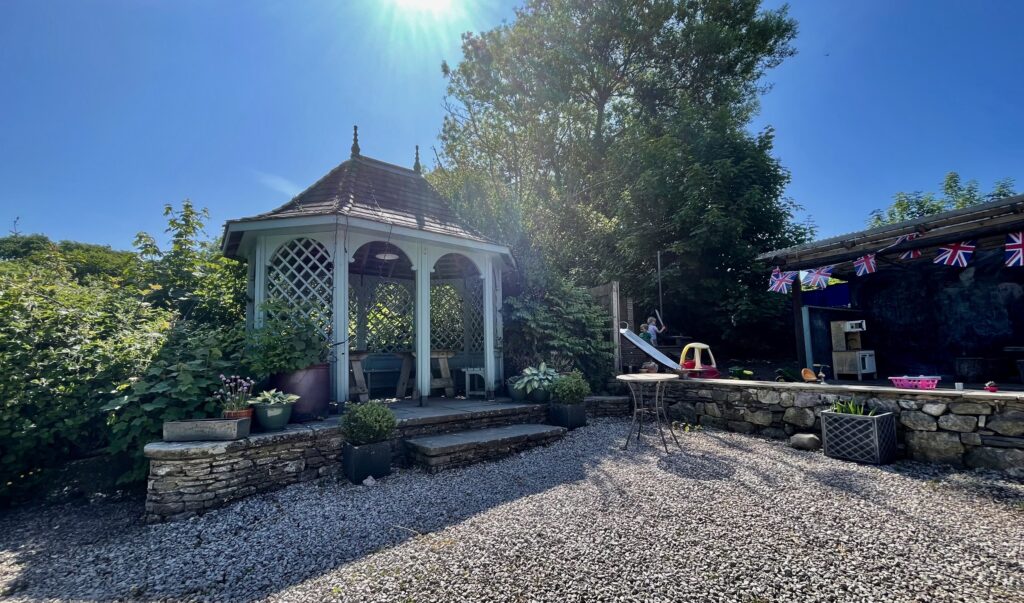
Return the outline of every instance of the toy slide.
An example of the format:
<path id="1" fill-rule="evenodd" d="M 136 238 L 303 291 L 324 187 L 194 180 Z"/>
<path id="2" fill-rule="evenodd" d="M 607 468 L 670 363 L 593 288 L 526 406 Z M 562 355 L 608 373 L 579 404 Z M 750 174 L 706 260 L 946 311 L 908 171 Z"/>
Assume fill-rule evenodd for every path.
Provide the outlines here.
<path id="1" fill-rule="evenodd" d="M 638 335 L 627 328 L 620 328 L 619 332 L 638 348 L 652 358 L 661 364 L 673 370 L 680 370 L 680 365 L 668 357 Z"/>

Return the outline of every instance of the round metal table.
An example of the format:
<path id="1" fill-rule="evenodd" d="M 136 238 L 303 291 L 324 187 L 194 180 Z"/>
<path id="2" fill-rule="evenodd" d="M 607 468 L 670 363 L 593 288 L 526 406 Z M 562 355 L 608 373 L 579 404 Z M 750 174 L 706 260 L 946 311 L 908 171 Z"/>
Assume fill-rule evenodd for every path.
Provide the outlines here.
<path id="1" fill-rule="evenodd" d="M 666 453 L 668 452 L 668 445 L 662 429 L 662 423 L 667 424 L 675 444 L 682 449 L 667 415 L 667 410 L 664 404 L 664 390 L 667 382 L 679 379 L 679 375 L 663 373 L 639 373 L 618 375 L 616 379 L 627 384 L 630 390 L 633 402 L 633 417 L 623 449 L 627 449 L 630 438 L 633 432 L 633 426 L 637 425 L 636 436 L 639 444 L 645 416 L 653 414 L 654 419 Z"/>

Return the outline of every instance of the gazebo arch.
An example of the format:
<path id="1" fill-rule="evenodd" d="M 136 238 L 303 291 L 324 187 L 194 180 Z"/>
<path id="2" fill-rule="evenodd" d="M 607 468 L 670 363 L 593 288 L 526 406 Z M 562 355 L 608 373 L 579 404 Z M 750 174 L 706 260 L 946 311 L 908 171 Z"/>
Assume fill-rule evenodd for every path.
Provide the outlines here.
<path id="1" fill-rule="evenodd" d="M 405 355 L 408 374 L 416 367 L 414 394 L 422 400 L 431 394 L 431 351 L 441 346 L 458 348 L 451 361 L 456 367 L 483 368 L 485 388 L 490 396 L 501 377 L 500 274 L 512 262 L 508 248 L 485 238 L 460 221 L 443 197 L 424 179 L 417 160 L 412 170 L 362 156 L 355 136 L 351 157 L 286 204 L 268 213 L 226 222 L 222 248 L 225 255 L 249 260 L 250 322 L 260 322 L 259 308 L 266 300 L 279 298 L 309 308 L 334 346 L 333 365 L 335 400 L 343 401 L 351 398 L 350 376 L 351 355 L 357 352 L 380 356 L 376 359 L 366 358 L 370 369 L 394 373 L 394 358 Z M 462 346 L 457 333 L 461 316 Z M 431 329 L 432 318 L 439 328 Z"/>

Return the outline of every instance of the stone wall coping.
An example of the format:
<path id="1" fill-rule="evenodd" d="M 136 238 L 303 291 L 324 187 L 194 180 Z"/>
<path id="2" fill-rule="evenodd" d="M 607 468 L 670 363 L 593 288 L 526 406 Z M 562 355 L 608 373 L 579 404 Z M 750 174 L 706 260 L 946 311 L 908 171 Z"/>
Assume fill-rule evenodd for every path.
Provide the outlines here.
<path id="1" fill-rule="evenodd" d="M 246 438 L 230 441 L 160 442 L 151 442 L 144 447 L 144 454 L 147 458 L 157 460 L 188 460 L 214 457 L 247 449 L 274 445 L 289 442 L 316 438 L 340 432 L 339 417 L 332 417 L 325 420 L 299 424 L 290 424 L 278 431 L 252 434 Z"/>
<path id="2" fill-rule="evenodd" d="M 849 385 L 784 382 L 725 379 L 698 379 L 692 378 L 669 382 L 669 384 L 693 388 L 709 387 L 719 387 L 743 389 L 748 388 L 764 388 L 794 391 L 811 391 L 821 393 L 833 393 L 837 394 L 850 393 L 883 394 L 890 396 L 918 396 L 932 398 L 961 398 L 996 404 L 1009 401 L 1024 401 L 1024 392 L 991 392 L 972 390 L 957 391 L 945 389 L 925 390 L 905 389 L 885 386 L 869 385 Z"/>

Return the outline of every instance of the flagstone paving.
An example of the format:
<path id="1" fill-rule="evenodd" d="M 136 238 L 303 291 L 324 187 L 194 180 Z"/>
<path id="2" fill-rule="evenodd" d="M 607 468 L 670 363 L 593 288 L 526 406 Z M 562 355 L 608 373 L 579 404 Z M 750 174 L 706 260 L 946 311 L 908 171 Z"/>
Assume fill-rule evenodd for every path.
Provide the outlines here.
<path id="1" fill-rule="evenodd" d="M 683 450 L 668 455 L 651 445 L 620 451 L 626 421 L 601 419 L 553 444 L 505 459 L 435 474 L 406 470 L 366 487 L 331 481 L 310 482 L 246 500 L 190 521 L 152 526 L 140 524 L 138 502 L 22 509 L 0 516 L 0 598 L 10 601 L 74 600 L 79 601 L 510 601 L 1024 601 L 1024 483 L 997 475 L 909 463 L 880 468 L 846 463 L 748 436 L 708 431 L 682 434 Z"/>

